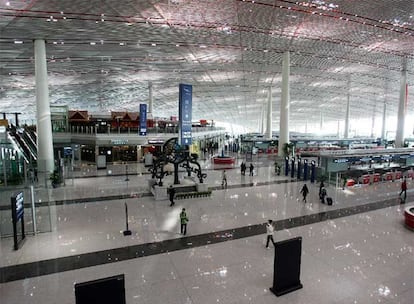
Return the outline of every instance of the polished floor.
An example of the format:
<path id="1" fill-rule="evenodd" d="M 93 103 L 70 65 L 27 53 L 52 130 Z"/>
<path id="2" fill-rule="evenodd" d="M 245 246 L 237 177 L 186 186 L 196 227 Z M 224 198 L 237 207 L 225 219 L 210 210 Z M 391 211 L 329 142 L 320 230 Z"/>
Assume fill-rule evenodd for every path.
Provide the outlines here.
<path id="1" fill-rule="evenodd" d="M 202 163 L 208 175 L 206 182 L 215 189 L 210 197 L 177 200 L 174 208 L 166 201 L 155 201 L 148 193 L 148 175 L 142 165 L 130 166 L 121 165 L 98 171 L 89 166 L 84 166 L 62 187 L 38 194 L 40 215 L 43 207 L 51 209 L 52 231 L 29 235 L 21 250 L 13 251 L 11 238 L 2 238 L 0 244 L 0 303 L 74 303 L 74 283 L 125 273 L 127 303 L 377 303 L 414 303 L 414 234 L 403 225 L 403 207 L 412 203 L 414 182 L 409 181 L 408 201 L 403 206 L 398 199 L 400 181 L 345 189 L 328 186 L 328 195 L 334 198 L 334 205 L 330 206 L 318 203 L 318 185 L 307 182 L 310 192 L 307 203 L 303 203 L 299 192 L 304 182 L 274 174 L 271 159 L 255 159 L 255 177 L 241 176 L 238 168 L 227 168 L 228 189 L 221 189 L 221 170 L 217 170 L 208 162 Z M 280 297 L 275 297 L 268 289 L 272 286 L 274 249 L 266 250 L 264 224 L 269 218 L 276 221 L 275 240 L 279 241 L 298 236 L 303 238 L 302 249 L 301 280 L 304 288 Z M 189 214 L 188 234 L 184 238 L 179 232 L 179 212 L 184 206 Z M 125 226 L 125 203 L 129 211 L 129 226 L 133 236 L 122 236 Z M 50 207 L 40 206 L 46 200 L 52 202 Z M 128 182 L 124 172 L 128 169 Z"/>

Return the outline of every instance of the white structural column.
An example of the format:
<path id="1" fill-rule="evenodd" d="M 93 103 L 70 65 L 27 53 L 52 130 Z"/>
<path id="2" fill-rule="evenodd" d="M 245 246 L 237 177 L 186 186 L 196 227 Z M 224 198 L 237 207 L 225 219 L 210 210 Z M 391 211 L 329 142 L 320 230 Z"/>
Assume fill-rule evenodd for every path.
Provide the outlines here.
<path id="1" fill-rule="evenodd" d="M 404 58 L 403 66 L 401 75 L 400 92 L 400 96 L 398 110 L 397 130 L 396 132 L 395 147 L 403 147 L 404 141 L 404 129 L 406 110 L 406 100 L 407 94 L 406 89 L 407 79 L 407 75 L 406 58 Z"/>
<path id="2" fill-rule="evenodd" d="M 280 112 L 280 122 L 279 133 L 278 152 L 278 156 L 283 156 L 284 152 L 283 153 L 283 148 L 286 143 L 289 143 L 289 121 L 290 99 L 289 81 L 290 69 L 290 55 L 289 50 L 283 54 L 282 71 L 282 94 Z"/>
<path id="3" fill-rule="evenodd" d="M 320 116 L 320 132 L 322 132 L 323 128 L 323 113 L 321 109 Z"/>
<path id="4" fill-rule="evenodd" d="M 268 92 L 267 117 L 267 121 L 266 134 L 266 138 L 271 139 L 272 137 L 272 90 L 270 86 Z"/>
<path id="5" fill-rule="evenodd" d="M 375 137 L 374 136 L 375 119 L 376 109 L 376 105 L 374 104 L 373 114 L 372 117 L 371 132 L 371 138 Z"/>
<path id="6" fill-rule="evenodd" d="M 51 118 L 49 99 L 48 83 L 46 59 L 46 55 L 45 40 L 35 40 L 34 43 L 35 67 L 36 100 L 37 112 L 37 135 L 38 157 L 38 161 L 37 159 L 39 173 L 53 172 L 54 168 L 53 143 L 52 133 Z"/>
<path id="7" fill-rule="evenodd" d="M 259 124 L 260 132 L 258 133 L 263 134 L 264 134 L 265 126 L 264 128 L 265 120 L 265 106 L 263 103 L 261 106 L 261 111 Z"/>
<path id="8" fill-rule="evenodd" d="M 344 138 L 349 138 L 349 130 L 350 112 L 350 94 L 348 91 L 347 98 L 346 112 L 345 121 L 344 134 Z M 349 86 L 348 89 L 349 91 Z"/>
<path id="9" fill-rule="evenodd" d="M 386 102 L 386 98 L 384 98 L 383 110 L 382 119 L 382 126 L 381 135 L 381 139 L 383 142 L 386 138 L 385 139 L 386 133 L 386 109 L 387 107 Z"/>
<path id="10" fill-rule="evenodd" d="M 150 80 L 148 84 L 149 94 L 148 106 L 147 113 L 150 114 L 146 116 L 149 118 L 152 118 L 153 112 L 153 85 L 151 81 Z"/>
<path id="11" fill-rule="evenodd" d="M 340 122 L 338 119 L 337 124 L 337 137 L 339 140 L 340 136 Z"/>

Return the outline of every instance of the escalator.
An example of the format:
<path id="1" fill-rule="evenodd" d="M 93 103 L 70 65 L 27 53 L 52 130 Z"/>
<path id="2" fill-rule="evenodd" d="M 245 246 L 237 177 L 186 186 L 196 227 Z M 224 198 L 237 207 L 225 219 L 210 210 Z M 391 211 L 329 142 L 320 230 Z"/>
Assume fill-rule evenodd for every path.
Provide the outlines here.
<path id="1" fill-rule="evenodd" d="M 34 160 L 35 162 L 37 159 L 37 149 L 35 145 L 34 146 L 27 134 L 24 134 L 26 131 L 23 129 L 12 126 L 9 130 L 8 134 L 10 140 L 13 144 L 17 150 L 19 150 L 22 154 L 26 162 L 29 163 Z"/>
<path id="2" fill-rule="evenodd" d="M 35 159 L 37 158 L 37 143 L 36 134 L 35 132 L 25 128 L 21 134 L 22 138 L 31 150 L 32 154 L 36 156 L 36 158 L 33 159 Z"/>
<path id="3" fill-rule="evenodd" d="M 37 150 L 37 136 L 36 132 L 32 129 L 26 127 L 25 129 L 25 133 L 33 144 L 34 147 L 36 147 L 36 152 Z"/>

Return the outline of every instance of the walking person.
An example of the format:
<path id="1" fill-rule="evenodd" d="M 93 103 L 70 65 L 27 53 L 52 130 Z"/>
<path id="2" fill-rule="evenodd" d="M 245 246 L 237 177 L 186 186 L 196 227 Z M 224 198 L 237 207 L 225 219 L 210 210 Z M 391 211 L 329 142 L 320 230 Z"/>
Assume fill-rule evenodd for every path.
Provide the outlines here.
<path id="1" fill-rule="evenodd" d="M 274 227 L 272 221 L 273 220 L 268 220 L 268 223 L 266 225 L 266 230 L 267 238 L 266 245 L 266 249 L 269 249 L 269 241 L 271 240 L 274 245 L 273 233 L 274 235 Z"/>
<path id="2" fill-rule="evenodd" d="M 227 188 L 227 177 L 226 172 L 227 171 L 223 170 L 222 175 L 222 188 Z"/>
<path id="3" fill-rule="evenodd" d="M 325 188 L 323 187 L 320 191 L 320 197 L 321 203 L 325 204 L 325 197 L 327 196 L 327 192 Z"/>
<path id="4" fill-rule="evenodd" d="M 246 167 L 245 163 L 243 162 L 242 161 L 240 168 L 241 166 L 241 174 L 244 175 L 245 175 Z"/>
<path id="5" fill-rule="evenodd" d="M 251 163 L 249 167 L 249 175 L 252 176 L 253 176 L 254 171 L 254 167 L 252 163 Z"/>
<path id="6" fill-rule="evenodd" d="M 309 190 L 306 184 L 305 183 L 300 191 L 300 194 L 301 192 L 303 196 L 303 200 L 306 204 L 307 201 L 306 200 L 307 195 L 309 192 Z"/>
<path id="7" fill-rule="evenodd" d="M 401 190 L 399 194 L 402 204 L 403 202 L 404 204 L 407 196 L 407 187 L 406 178 L 405 176 L 401 185 Z M 404 194 L 404 196 L 403 197 L 400 195 Z"/>
<path id="8" fill-rule="evenodd" d="M 169 197 L 170 203 L 170 207 L 174 206 L 175 202 L 174 203 L 175 190 L 171 184 L 168 190 Z"/>
<path id="9" fill-rule="evenodd" d="M 324 185 L 323 180 L 321 180 L 319 188 L 319 196 L 321 196 L 322 190 L 324 187 Z"/>
<path id="10" fill-rule="evenodd" d="M 185 210 L 185 208 L 183 208 L 180 214 L 181 231 L 181 234 L 186 235 L 187 229 L 187 224 L 189 220 Z"/>

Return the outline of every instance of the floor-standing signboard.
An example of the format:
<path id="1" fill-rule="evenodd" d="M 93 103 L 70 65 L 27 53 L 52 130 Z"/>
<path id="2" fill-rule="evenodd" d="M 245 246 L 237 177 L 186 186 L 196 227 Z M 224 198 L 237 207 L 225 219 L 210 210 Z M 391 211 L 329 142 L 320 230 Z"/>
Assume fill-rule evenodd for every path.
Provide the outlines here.
<path id="1" fill-rule="evenodd" d="M 302 237 L 298 237 L 294 238 L 274 243 L 275 248 L 274 269 L 274 274 L 273 285 L 270 289 L 276 296 L 280 296 L 290 292 L 294 291 L 303 287 L 300 280 L 301 252 Z"/>
<path id="2" fill-rule="evenodd" d="M 179 145 L 192 145 L 192 132 L 191 134 L 192 128 L 192 85 L 184 84 L 179 84 Z"/>
<path id="3" fill-rule="evenodd" d="M 13 228 L 14 246 L 14 250 L 18 250 L 19 246 L 25 238 L 24 219 L 24 196 L 23 192 L 18 192 L 11 197 L 11 204 L 12 216 Z M 19 234 L 21 235 L 21 239 L 19 241 Z M 19 227 L 19 222 L 20 224 L 20 230 Z"/>
<path id="4" fill-rule="evenodd" d="M 126 304 L 125 293 L 125 282 L 124 274 L 120 274 L 122 275 L 118 275 L 106 278 L 75 284 L 75 292 L 76 304 L 90 304 L 94 303 L 105 304 Z"/>
<path id="5" fill-rule="evenodd" d="M 139 125 L 139 135 L 144 136 L 146 136 L 147 132 L 147 105 L 145 104 L 140 104 L 139 110 L 140 108 Z"/>

